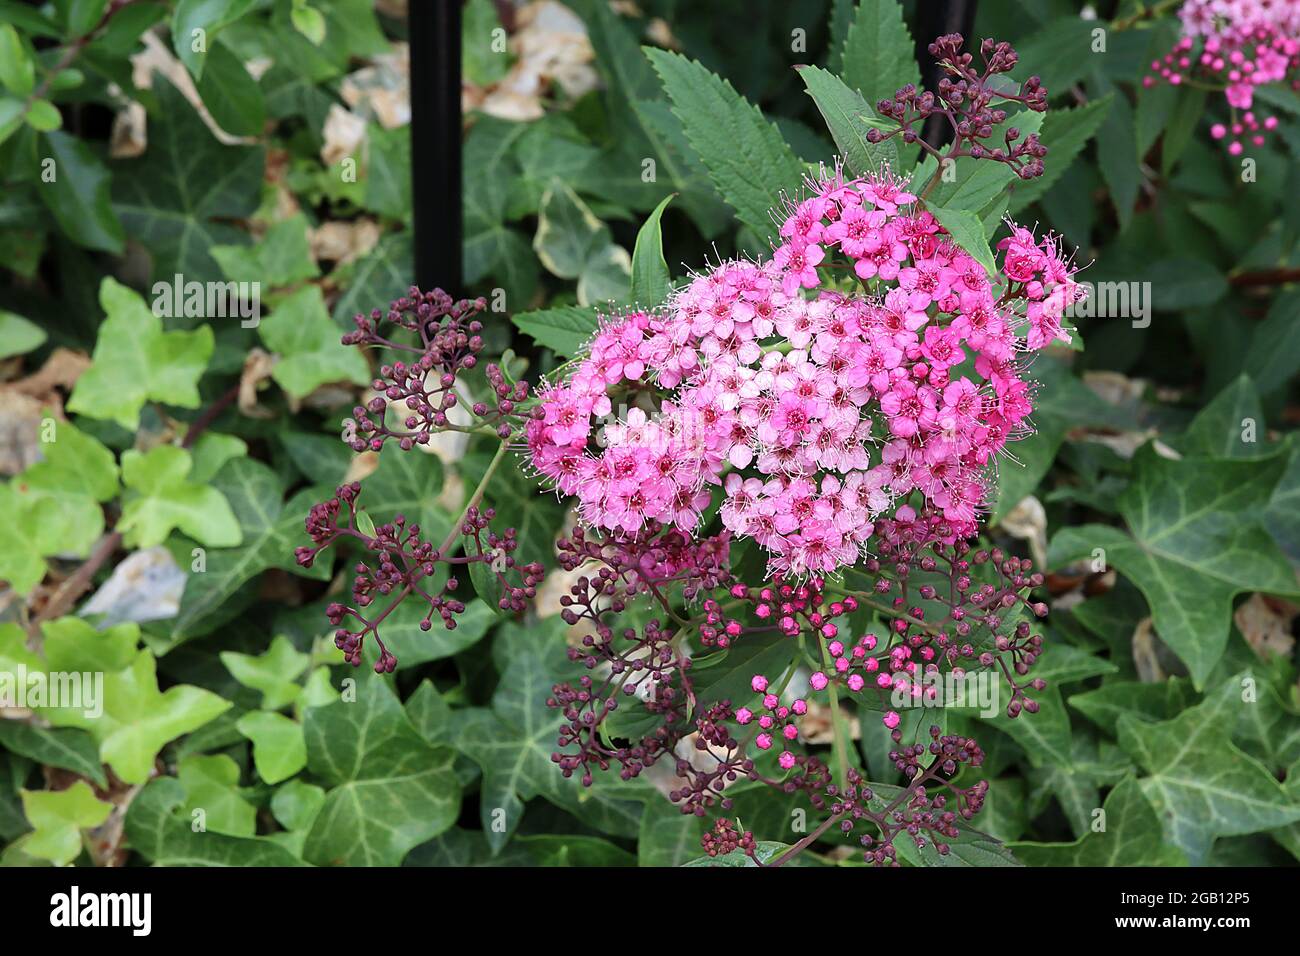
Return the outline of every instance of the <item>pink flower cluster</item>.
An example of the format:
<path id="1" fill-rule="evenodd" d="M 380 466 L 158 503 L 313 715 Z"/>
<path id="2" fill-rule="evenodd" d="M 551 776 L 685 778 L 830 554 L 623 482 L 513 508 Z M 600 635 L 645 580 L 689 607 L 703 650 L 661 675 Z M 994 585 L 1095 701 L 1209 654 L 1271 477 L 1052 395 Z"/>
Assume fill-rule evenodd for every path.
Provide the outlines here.
<path id="1" fill-rule="evenodd" d="M 972 534 L 989 488 L 991 466 L 1008 440 L 1027 433 L 1032 394 L 1017 359 L 1056 340 L 1069 341 L 1061 316 L 1081 292 L 1056 240 L 1017 227 L 999 244 L 1003 267 L 993 279 L 889 173 L 847 181 L 836 171 L 810 183 L 807 198 L 789 208 L 780 229 L 781 242 L 769 260 L 724 262 L 675 291 L 662 309 L 607 319 L 571 378 L 544 390 L 526 433 L 534 467 L 563 493 L 578 495 L 580 519 L 594 527 L 631 532 L 654 520 L 691 532 L 720 488 L 720 523 L 738 537 L 751 537 L 767 550 L 772 572 L 815 576 L 857 562 L 878 517 L 910 495 L 942 514 L 954 538 Z M 629 408 L 592 443 L 592 420 L 611 414 L 615 396 Z"/>
<path id="2" fill-rule="evenodd" d="M 1230 124 L 1214 123 L 1210 133 L 1215 140 L 1229 139 L 1228 152 L 1235 157 L 1244 151 L 1244 140 L 1261 147 L 1265 141 L 1265 132 L 1274 130 L 1278 124 L 1276 116 L 1258 117 L 1253 109 L 1255 89 L 1266 84 L 1289 82 L 1292 89 L 1300 89 L 1300 3 L 1271 0 L 1187 0 L 1179 10 L 1184 33 L 1169 53 L 1151 63 L 1151 74 L 1143 79 L 1147 88 L 1162 80 L 1176 86 L 1190 79 L 1221 85 L 1233 115 Z"/>
<path id="3" fill-rule="evenodd" d="M 762 695 L 761 706 L 765 712 L 757 716 L 758 732 L 754 741 L 759 750 L 770 750 L 773 746 L 775 732 L 787 743 L 798 739 L 798 730 L 793 717 L 806 715 L 807 711 L 806 700 L 798 699 L 788 706 L 781 704 L 778 694 L 770 692 L 768 679 L 761 675 L 755 675 L 750 683 L 753 691 Z M 735 712 L 736 723 L 746 725 L 755 720 L 755 713 L 750 708 L 742 707 Z M 796 762 L 795 755 L 785 748 L 778 758 L 778 765 L 785 770 L 793 768 Z"/>

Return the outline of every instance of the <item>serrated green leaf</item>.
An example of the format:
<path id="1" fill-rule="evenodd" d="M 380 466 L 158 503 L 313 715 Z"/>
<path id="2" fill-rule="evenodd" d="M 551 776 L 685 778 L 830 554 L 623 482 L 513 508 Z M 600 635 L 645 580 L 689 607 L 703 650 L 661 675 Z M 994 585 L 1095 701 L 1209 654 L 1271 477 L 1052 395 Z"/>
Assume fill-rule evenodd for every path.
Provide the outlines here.
<path id="1" fill-rule="evenodd" d="M 859 91 L 868 103 L 873 105 L 882 99 L 892 99 L 896 91 L 907 84 L 920 85 L 920 72 L 915 59 L 914 44 L 903 18 L 902 8 L 896 0 L 861 0 L 847 34 L 843 55 L 843 79 L 848 86 Z"/>
<path id="2" fill-rule="evenodd" d="M 569 358 L 577 355 L 593 337 L 598 327 L 598 318 L 594 309 L 578 306 L 562 306 L 515 314 L 510 318 L 513 324 L 539 344 L 552 349 L 560 356 Z"/>
<path id="3" fill-rule="evenodd" d="M 803 165 L 775 128 L 756 107 L 740 96 L 730 84 L 697 62 L 663 50 L 648 48 L 644 51 L 659 75 L 690 143 L 708 171 L 715 188 L 760 240 L 766 240 L 775 230 L 769 211 L 778 205 L 783 192 L 797 191 L 804 177 Z"/>
<path id="4" fill-rule="evenodd" d="M 849 171 L 856 176 L 875 175 L 885 164 L 897 172 L 899 164 L 897 145 L 893 139 L 873 144 L 867 140 L 867 132 L 873 128 L 888 130 L 888 126 L 880 120 L 874 109 L 858 92 L 851 89 L 841 80 L 829 73 L 814 66 L 804 66 L 798 70 L 808 92 L 816 104 Z"/>

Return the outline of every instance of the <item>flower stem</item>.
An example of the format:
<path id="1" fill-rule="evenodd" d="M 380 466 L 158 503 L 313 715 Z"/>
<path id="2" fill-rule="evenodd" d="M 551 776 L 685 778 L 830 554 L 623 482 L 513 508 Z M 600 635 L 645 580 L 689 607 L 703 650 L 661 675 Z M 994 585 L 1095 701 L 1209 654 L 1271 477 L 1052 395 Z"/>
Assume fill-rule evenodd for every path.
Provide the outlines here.
<path id="1" fill-rule="evenodd" d="M 508 442 L 502 441 L 478 484 L 461 513 L 452 526 L 447 536 L 439 547 L 437 554 L 445 557 L 460 534 L 460 530 L 471 508 L 475 508 L 481 503 L 487 487 L 505 456 L 508 446 Z"/>
<path id="2" fill-rule="evenodd" d="M 835 777 L 841 792 L 847 787 L 847 750 L 846 741 L 848 734 L 839 705 L 836 681 L 832 678 L 828 684 L 831 712 L 833 740 L 833 758 Z M 823 670 L 830 676 L 833 672 L 825 642 L 817 638 L 821 654 Z"/>

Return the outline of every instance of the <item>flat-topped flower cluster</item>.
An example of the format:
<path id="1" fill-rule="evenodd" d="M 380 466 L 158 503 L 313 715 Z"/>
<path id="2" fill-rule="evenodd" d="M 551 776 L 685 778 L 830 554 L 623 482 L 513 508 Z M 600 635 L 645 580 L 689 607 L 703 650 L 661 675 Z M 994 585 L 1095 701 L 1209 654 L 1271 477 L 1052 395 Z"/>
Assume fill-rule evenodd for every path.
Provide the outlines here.
<path id="1" fill-rule="evenodd" d="M 771 571 L 798 575 L 826 573 L 857 562 L 881 515 L 893 507 L 907 521 L 918 505 L 941 514 L 956 539 L 972 535 L 989 491 L 992 463 L 1008 441 L 1027 433 L 1033 395 L 1021 359 L 1055 340 L 1070 341 L 1061 316 L 1082 293 L 1056 239 L 1012 225 L 993 278 L 890 173 L 849 181 L 837 171 L 809 183 L 809 196 L 788 208 L 780 229 L 781 244 L 764 261 L 725 261 L 677 289 L 661 309 L 608 317 L 569 378 L 544 388 L 526 433 L 533 466 L 563 494 L 578 496 L 580 519 L 589 526 L 633 533 L 652 521 L 694 532 L 719 491 L 721 523 L 737 537 L 751 537 L 768 550 Z M 628 410 L 594 435 L 593 424 L 613 414 L 615 400 Z M 847 281 L 825 289 L 837 268 Z"/>
<path id="2" fill-rule="evenodd" d="M 1290 0 L 1188 0 L 1178 10 L 1183 34 L 1170 52 L 1150 64 L 1151 72 L 1143 81 L 1147 87 L 1163 81 L 1176 86 L 1191 81 L 1220 88 L 1233 114 L 1229 123 L 1213 123 L 1210 135 L 1217 140 L 1226 140 L 1229 154 L 1240 155 L 1247 144 L 1263 146 L 1267 134 L 1279 126 L 1276 116 L 1257 114 L 1254 101 L 1257 88 L 1274 84 L 1287 84 L 1293 90 L 1300 89 L 1300 4 Z"/>

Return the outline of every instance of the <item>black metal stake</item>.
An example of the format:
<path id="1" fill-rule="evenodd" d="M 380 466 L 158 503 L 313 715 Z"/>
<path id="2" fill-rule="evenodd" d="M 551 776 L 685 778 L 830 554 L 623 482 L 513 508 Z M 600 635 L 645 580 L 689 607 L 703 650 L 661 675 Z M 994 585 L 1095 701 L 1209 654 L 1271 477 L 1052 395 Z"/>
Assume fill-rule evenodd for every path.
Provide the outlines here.
<path id="1" fill-rule="evenodd" d="M 462 277 L 461 52 L 462 0 L 410 0 L 408 19 L 410 80 L 414 272 L 417 284 L 425 290 L 440 286 L 454 296 L 461 294 Z"/>

